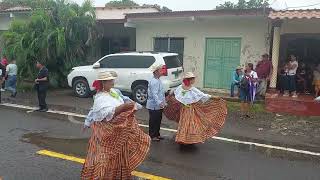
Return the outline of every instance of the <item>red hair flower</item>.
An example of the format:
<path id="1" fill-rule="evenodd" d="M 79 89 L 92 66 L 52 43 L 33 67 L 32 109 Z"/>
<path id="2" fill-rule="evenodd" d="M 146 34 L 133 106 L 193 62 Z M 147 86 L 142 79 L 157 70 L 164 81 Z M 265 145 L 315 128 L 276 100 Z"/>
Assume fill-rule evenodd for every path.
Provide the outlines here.
<path id="1" fill-rule="evenodd" d="M 185 86 L 190 86 L 191 84 L 191 83 L 190 79 L 183 79 L 183 82 Z"/>
<path id="2" fill-rule="evenodd" d="M 102 90 L 102 86 L 101 81 L 96 80 L 92 83 L 94 84 L 92 85 L 97 92 Z"/>

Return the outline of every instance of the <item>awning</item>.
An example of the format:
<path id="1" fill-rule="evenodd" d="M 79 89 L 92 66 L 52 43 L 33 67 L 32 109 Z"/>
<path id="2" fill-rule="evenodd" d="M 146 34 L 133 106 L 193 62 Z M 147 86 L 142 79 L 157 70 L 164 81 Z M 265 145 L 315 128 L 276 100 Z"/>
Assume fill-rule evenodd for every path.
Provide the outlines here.
<path id="1" fill-rule="evenodd" d="M 269 15 L 269 18 L 273 20 L 277 20 L 292 19 L 319 19 L 320 17 L 320 9 L 308 9 L 304 10 L 293 10 L 275 11 L 271 11 Z"/>

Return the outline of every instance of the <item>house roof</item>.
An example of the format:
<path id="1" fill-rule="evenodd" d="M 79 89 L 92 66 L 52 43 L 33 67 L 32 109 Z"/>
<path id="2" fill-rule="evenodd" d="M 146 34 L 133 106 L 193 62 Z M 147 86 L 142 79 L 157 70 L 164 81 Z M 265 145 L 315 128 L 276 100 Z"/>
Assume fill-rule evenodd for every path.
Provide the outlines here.
<path id="1" fill-rule="evenodd" d="M 0 12 L 20 12 L 29 11 L 32 9 L 29 7 L 18 6 L 16 7 L 11 7 L 7 8 L 3 7 L 0 7 Z"/>
<path id="2" fill-rule="evenodd" d="M 265 15 L 267 16 L 271 9 L 267 8 L 266 9 L 262 8 L 260 9 L 229 9 L 213 10 L 209 10 L 189 11 L 183 11 L 163 12 L 145 13 L 141 13 L 127 14 L 126 17 L 129 18 L 151 18 L 172 17 L 180 17 L 201 16 L 229 16 L 261 16 Z"/>
<path id="3" fill-rule="evenodd" d="M 269 18 L 273 20 L 293 19 L 307 19 L 320 18 L 320 9 L 305 9 L 303 10 L 293 10 L 275 11 L 271 11 L 269 15 Z"/>
<path id="4" fill-rule="evenodd" d="M 129 7 L 107 7 L 109 6 L 103 7 L 95 7 L 96 10 L 109 10 L 116 9 L 121 10 L 138 9 L 136 10 L 143 9 L 154 9 L 158 11 L 160 11 L 158 7 L 157 6 L 147 5 L 143 6 L 139 6 Z M 33 10 L 29 7 L 20 6 L 12 7 L 1 7 L 0 5 L 0 12 L 15 12 L 26 11 L 30 11 Z"/>
<path id="5" fill-rule="evenodd" d="M 160 11 L 158 9 L 153 7 L 154 6 L 142 6 L 140 7 L 96 7 L 96 17 L 97 21 L 102 21 L 109 22 L 110 20 L 113 21 L 117 21 L 122 20 L 121 23 L 125 22 L 126 16 L 126 14 L 135 13 L 151 13 Z"/>
<path id="6" fill-rule="evenodd" d="M 122 6 L 118 7 L 107 6 L 101 7 L 94 7 L 97 9 L 101 9 L 99 10 L 103 9 L 101 10 L 108 9 L 148 9 L 152 8 L 157 10 L 160 11 L 160 10 L 157 6 L 151 5 L 144 5 L 143 6 L 139 6 L 125 7 L 127 6 L 120 7 Z"/>

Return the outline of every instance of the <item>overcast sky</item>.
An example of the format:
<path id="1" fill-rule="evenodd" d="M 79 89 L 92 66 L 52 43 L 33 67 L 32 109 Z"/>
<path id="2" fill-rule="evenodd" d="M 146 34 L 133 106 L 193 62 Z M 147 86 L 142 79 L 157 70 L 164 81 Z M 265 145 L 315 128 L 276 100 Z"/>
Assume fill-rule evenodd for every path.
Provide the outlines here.
<path id="1" fill-rule="evenodd" d="M 158 4 L 163 6 L 167 6 L 169 8 L 173 10 L 206 10 L 215 8 L 218 5 L 226 1 L 227 0 L 133 0 L 136 2 L 140 4 Z M 278 9 L 282 9 L 288 7 L 301 7 L 301 9 L 311 8 L 310 9 L 316 8 L 320 8 L 320 0 L 270 0 L 270 4 L 271 3 L 273 8 Z M 91 0 L 93 1 L 95 6 L 103 6 L 110 0 Z M 84 1 L 82 0 L 70 0 L 76 2 L 81 3 Z M 233 2 L 237 2 L 239 0 L 230 0 Z M 311 6 L 311 5 L 315 5 L 316 6 Z"/>

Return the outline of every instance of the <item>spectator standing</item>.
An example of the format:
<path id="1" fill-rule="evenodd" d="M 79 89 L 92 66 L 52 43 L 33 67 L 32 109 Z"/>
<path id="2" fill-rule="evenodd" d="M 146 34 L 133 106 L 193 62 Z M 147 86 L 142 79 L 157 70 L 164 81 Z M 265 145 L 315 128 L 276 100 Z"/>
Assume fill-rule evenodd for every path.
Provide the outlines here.
<path id="1" fill-rule="evenodd" d="M 291 92 L 293 98 L 297 98 L 298 97 L 296 91 L 296 75 L 299 64 L 298 63 L 296 56 L 292 55 L 291 55 L 289 60 L 288 67 L 288 73 L 287 77 L 288 83 L 286 90 L 284 94 L 284 96 L 289 96 Z"/>
<path id="2" fill-rule="evenodd" d="M 306 94 L 310 94 L 310 88 L 309 90 L 310 85 L 308 85 L 309 81 L 313 82 L 312 81 L 312 78 L 309 77 L 312 77 L 312 73 L 308 68 L 305 63 L 300 63 L 298 68 L 297 71 L 297 89 L 298 91 Z"/>
<path id="3" fill-rule="evenodd" d="M 244 75 L 240 82 L 240 99 L 241 103 L 240 106 L 240 110 L 242 114 L 245 118 L 249 118 L 250 117 L 249 113 L 250 109 L 250 105 L 249 103 L 254 101 L 256 84 L 258 80 L 257 72 L 253 71 L 253 65 L 252 63 L 248 63 L 246 66 L 245 74 Z"/>
<path id="4" fill-rule="evenodd" d="M 318 64 L 315 69 L 313 73 L 314 79 L 313 78 L 313 82 L 315 89 L 315 97 L 319 97 L 318 96 L 320 97 L 320 64 Z"/>
<path id="5" fill-rule="evenodd" d="M 269 59 L 269 55 L 267 54 L 263 54 L 262 56 L 262 60 L 258 62 L 257 66 L 256 67 L 256 71 L 257 75 L 259 78 L 259 82 L 257 91 L 257 95 L 261 97 L 265 97 L 265 95 L 267 90 L 268 84 L 268 80 L 269 82 L 271 75 L 272 77 L 273 68 L 272 63 Z"/>
<path id="6" fill-rule="evenodd" d="M 12 60 L 9 65 L 6 66 L 6 75 L 7 79 L 6 84 L 6 90 L 10 91 L 11 93 L 11 97 L 16 97 L 17 93 L 16 87 L 17 85 L 17 76 L 18 68 L 16 64 L 16 61 L 14 60 Z"/>
<path id="7" fill-rule="evenodd" d="M 1 64 L 5 69 L 8 64 L 8 61 L 6 57 L 7 56 L 3 56 L 3 57 L 0 64 Z M 3 80 L 1 87 L 0 85 L 1 89 L 0 89 L 2 92 L 5 91 L 5 78 L 4 81 Z"/>
<path id="8" fill-rule="evenodd" d="M 2 87 L 3 82 L 4 84 L 6 74 L 6 70 L 5 66 L 0 63 L 0 87 Z M 0 92 L 0 104 L 1 102 L 1 90 Z"/>
<path id="9" fill-rule="evenodd" d="M 44 112 L 48 111 L 48 108 L 46 102 L 46 98 L 47 92 L 49 85 L 49 74 L 48 69 L 42 64 L 43 63 L 37 62 L 36 66 L 39 70 L 39 72 L 35 81 L 35 87 L 37 91 L 39 104 L 39 109 L 36 111 Z"/>
<path id="10" fill-rule="evenodd" d="M 240 81 L 242 77 L 243 73 L 242 72 L 242 67 L 238 66 L 234 72 L 233 72 L 232 76 L 231 91 L 230 96 L 233 97 L 234 97 L 234 92 L 236 86 L 238 88 L 238 92 L 240 91 L 239 87 L 240 85 Z"/>
<path id="11" fill-rule="evenodd" d="M 0 80 L 4 80 L 4 79 L 6 75 L 6 67 L 0 63 Z"/>

